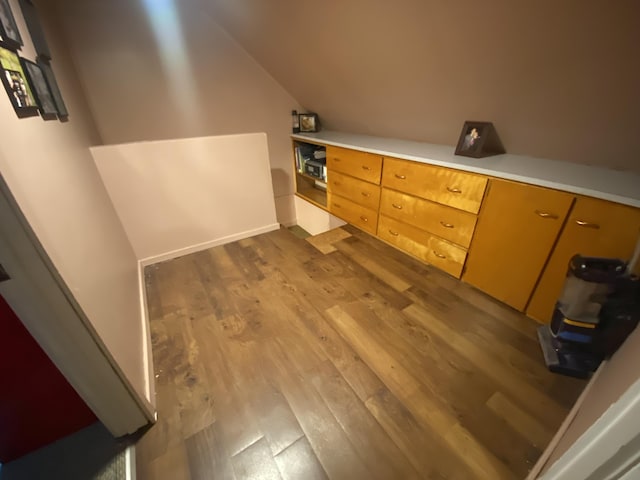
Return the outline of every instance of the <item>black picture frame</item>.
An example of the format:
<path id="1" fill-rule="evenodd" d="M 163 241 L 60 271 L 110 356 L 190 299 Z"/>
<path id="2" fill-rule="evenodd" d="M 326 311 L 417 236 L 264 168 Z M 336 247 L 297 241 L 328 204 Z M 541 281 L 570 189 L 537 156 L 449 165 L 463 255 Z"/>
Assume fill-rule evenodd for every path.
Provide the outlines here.
<path id="1" fill-rule="evenodd" d="M 505 153 L 505 151 L 494 127 L 491 122 L 470 121 L 466 121 L 463 126 L 455 151 L 456 155 L 479 158 Z"/>
<path id="2" fill-rule="evenodd" d="M 38 57 L 48 60 L 52 59 L 51 53 L 43 30 L 39 18 L 35 5 L 29 0 L 19 0 L 20 7 L 35 50 Z"/>
<path id="3" fill-rule="evenodd" d="M 42 117 L 46 119 L 50 119 L 55 118 L 58 114 L 57 107 L 43 71 L 39 65 L 29 60 L 20 57 L 20 61 L 27 79 L 29 83 Z"/>
<path id="4" fill-rule="evenodd" d="M 49 88 L 54 100 L 59 118 L 67 118 L 69 114 L 68 112 L 53 71 L 48 62 L 45 59 L 37 58 L 37 64 L 41 69 L 46 79 Z"/>
<path id="5" fill-rule="evenodd" d="M 8 95 L 14 109 L 19 117 L 37 115 L 38 111 L 37 104 L 17 53 L 0 46 L 0 73 L 2 82 Z"/>
<path id="6" fill-rule="evenodd" d="M 5 48 L 11 50 L 16 51 L 23 45 L 23 41 L 19 31 L 12 11 L 8 0 L 0 0 L 0 45 Z"/>
<path id="7" fill-rule="evenodd" d="M 300 132 L 319 132 L 319 116 L 315 113 L 299 113 L 299 120 Z"/>

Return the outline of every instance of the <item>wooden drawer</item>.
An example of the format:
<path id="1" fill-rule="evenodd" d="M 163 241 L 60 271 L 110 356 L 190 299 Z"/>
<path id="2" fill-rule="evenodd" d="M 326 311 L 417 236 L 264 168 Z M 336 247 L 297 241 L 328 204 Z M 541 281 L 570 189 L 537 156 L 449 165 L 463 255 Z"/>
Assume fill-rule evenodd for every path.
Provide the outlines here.
<path id="1" fill-rule="evenodd" d="M 327 167 L 328 171 L 336 171 L 379 185 L 382 171 L 382 156 L 359 151 L 341 148 L 337 147 L 327 146 Z"/>
<path id="2" fill-rule="evenodd" d="M 402 250 L 444 271 L 455 277 L 460 279 L 466 256 L 466 250 L 417 228 L 390 218 L 384 215 L 380 215 L 378 229 L 378 236 L 388 242 Z"/>
<path id="3" fill-rule="evenodd" d="M 459 171 L 437 166 L 428 165 L 416 162 L 389 158 L 385 158 L 385 164 L 382 179 L 382 185 L 397 190 L 473 213 L 478 213 L 482 200 L 487 182 L 487 178 L 482 176 Z"/>
<path id="4" fill-rule="evenodd" d="M 540 278 L 526 311 L 527 315 L 543 323 L 550 322 L 556 302 L 562 291 L 570 258 L 576 254 L 588 256 L 619 258 L 625 260 L 631 259 L 640 231 L 640 209 L 593 198 L 578 197 L 568 217 L 561 234 Z"/>
<path id="5" fill-rule="evenodd" d="M 347 198 L 358 204 L 374 210 L 378 209 L 380 197 L 380 187 L 376 185 L 333 171 L 328 171 L 328 190 L 334 194 Z"/>
<path id="6" fill-rule="evenodd" d="M 476 215 L 460 210 L 425 200 L 407 194 L 383 188 L 380 205 L 380 213 L 412 225 L 467 248 L 470 244 L 477 220 Z"/>
<path id="7" fill-rule="evenodd" d="M 372 209 L 367 208 L 357 204 L 343 197 L 328 192 L 328 203 L 329 211 L 333 214 L 351 224 L 367 232 L 375 235 L 377 230 L 377 211 Z"/>

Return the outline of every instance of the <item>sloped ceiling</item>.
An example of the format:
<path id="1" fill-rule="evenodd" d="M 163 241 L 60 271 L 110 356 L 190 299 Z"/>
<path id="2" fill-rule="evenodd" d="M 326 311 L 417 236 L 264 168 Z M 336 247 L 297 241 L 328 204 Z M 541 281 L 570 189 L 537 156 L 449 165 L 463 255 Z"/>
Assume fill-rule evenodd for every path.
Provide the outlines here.
<path id="1" fill-rule="evenodd" d="M 576 0 L 525 2 L 509 0 L 486 0 L 482 2 L 433 0 L 298 0 L 199 0 L 202 8 L 214 14 L 214 18 L 302 105 L 319 114 L 325 128 L 455 145 L 464 120 L 492 120 L 508 152 L 640 171 L 636 140 L 640 127 L 638 108 L 640 104 L 640 4 L 634 0 L 610 2 Z"/>

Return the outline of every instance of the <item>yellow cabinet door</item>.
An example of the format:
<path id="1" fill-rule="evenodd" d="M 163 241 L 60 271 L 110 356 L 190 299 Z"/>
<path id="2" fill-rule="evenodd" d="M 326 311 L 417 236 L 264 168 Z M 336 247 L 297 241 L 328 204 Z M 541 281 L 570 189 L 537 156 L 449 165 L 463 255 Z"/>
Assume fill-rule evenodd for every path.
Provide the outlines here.
<path id="1" fill-rule="evenodd" d="M 611 257 L 629 261 L 640 233 L 640 209 L 591 198 L 578 197 L 556 246 L 527 308 L 527 315 L 545 324 L 550 321 L 557 299 L 562 291 L 570 258 L 576 254 L 588 256 Z"/>
<path id="2" fill-rule="evenodd" d="M 482 207 L 479 219 L 469 252 L 463 276 L 463 280 L 520 311 L 524 310 L 553 247 L 574 199 L 573 195 L 559 191 L 501 180 L 491 180 L 489 190 Z"/>

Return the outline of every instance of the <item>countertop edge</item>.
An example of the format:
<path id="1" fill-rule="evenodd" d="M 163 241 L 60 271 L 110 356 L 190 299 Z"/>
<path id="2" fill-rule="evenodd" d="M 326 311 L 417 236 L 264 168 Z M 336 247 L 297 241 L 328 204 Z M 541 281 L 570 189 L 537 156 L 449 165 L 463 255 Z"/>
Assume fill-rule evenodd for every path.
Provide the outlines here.
<path id="1" fill-rule="evenodd" d="M 454 147 L 449 146 L 338 132 L 324 131 L 314 134 L 303 133 L 290 135 L 293 139 L 358 150 L 379 155 L 402 159 L 510 180 L 606 200 L 634 207 L 640 208 L 640 176 L 632 172 L 626 172 L 568 162 L 508 154 L 476 159 L 454 155 Z M 523 172 L 534 163 L 538 163 L 538 169 L 546 169 L 546 175 L 536 175 L 531 172 Z M 496 166 L 489 168 L 486 163 L 506 163 L 515 171 L 509 171 Z M 419 149 L 430 153 L 426 155 L 411 152 Z M 383 148 L 386 142 L 400 149 Z M 559 177 L 557 181 L 548 177 L 555 175 Z M 623 187 L 621 193 L 614 191 L 619 187 Z M 624 190 L 633 192 L 631 197 Z M 564 177 L 573 176 L 571 181 Z"/>

